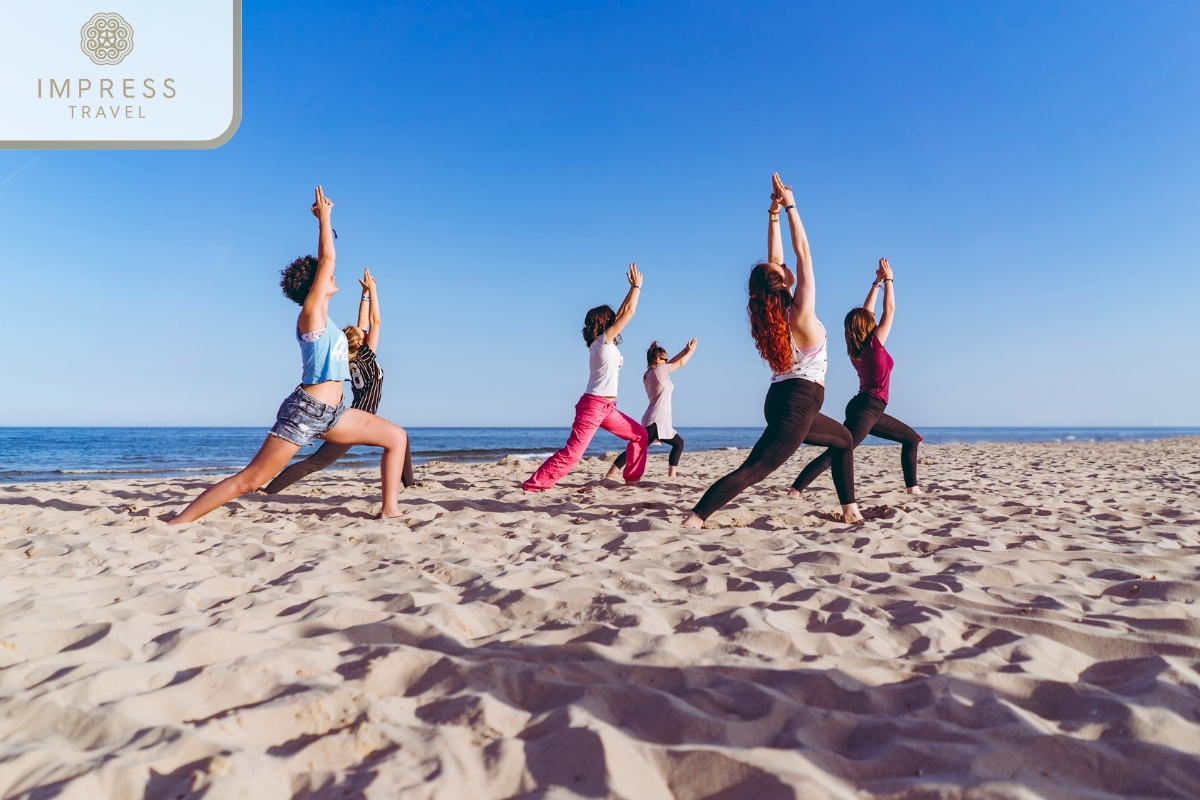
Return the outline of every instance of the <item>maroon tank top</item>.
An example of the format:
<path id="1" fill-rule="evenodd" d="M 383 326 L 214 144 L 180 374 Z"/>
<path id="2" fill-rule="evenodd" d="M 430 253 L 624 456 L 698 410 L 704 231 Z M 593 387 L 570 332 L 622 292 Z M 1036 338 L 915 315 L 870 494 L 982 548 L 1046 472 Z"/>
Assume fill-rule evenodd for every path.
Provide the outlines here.
<path id="1" fill-rule="evenodd" d="M 890 374 L 894 365 L 894 360 L 876 337 L 872 333 L 860 359 L 851 359 L 860 379 L 859 393 L 871 395 L 886 403 L 889 395 Z"/>

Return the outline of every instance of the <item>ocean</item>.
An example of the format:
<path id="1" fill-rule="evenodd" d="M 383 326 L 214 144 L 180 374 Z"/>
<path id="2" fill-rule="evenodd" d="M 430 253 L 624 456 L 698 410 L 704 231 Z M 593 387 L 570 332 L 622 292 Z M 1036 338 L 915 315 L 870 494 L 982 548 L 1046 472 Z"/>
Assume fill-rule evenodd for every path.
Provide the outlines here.
<path id="1" fill-rule="evenodd" d="M 0 483 L 44 482 L 61 480 L 172 477 L 199 473 L 222 475 L 234 472 L 246 464 L 263 441 L 265 428 L 141 427 L 0 427 Z M 408 427 L 411 436 L 414 465 L 436 460 L 459 462 L 487 462 L 514 455 L 536 460 L 545 458 L 565 443 L 568 428 L 468 428 Z M 1200 428 L 1107 428 L 923 427 L 918 429 L 928 443 L 971 442 L 1101 441 L 1136 441 L 1185 436 L 1200 436 Z M 751 447 L 761 433 L 761 427 L 679 428 L 690 452 Z M 356 447 L 333 468 L 358 468 L 378 465 L 378 448 Z M 594 456 L 623 449 L 623 441 L 601 430 L 593 440 L 586 454 Z M 305 457 L 316 449 L 316 445 L 302 449 L 297 458 Z M 890 444 L 870 437 L 864 445 Z M 653 445 L 651 453 L 667 452 L 663 445 Z"/>

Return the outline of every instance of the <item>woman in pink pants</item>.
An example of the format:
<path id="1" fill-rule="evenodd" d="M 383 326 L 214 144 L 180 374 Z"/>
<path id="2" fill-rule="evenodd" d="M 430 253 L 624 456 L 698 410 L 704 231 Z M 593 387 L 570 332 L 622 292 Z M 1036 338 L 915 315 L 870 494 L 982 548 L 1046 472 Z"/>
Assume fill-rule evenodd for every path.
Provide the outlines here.
<path id="1" fill-rule="evenodd" d="M 643 279 L 635 264 L 631 264 L 627 273 L 630 289 L 616 313 L 607 304 L 587 311 L 582 333 L 590 352 L 590 370 L 588 387 L 576 406 L 576 415 L 566 445 L 544 462 L 522 486 L 525 491 L 541 491 L 552 487 L 579 461 L 598 428 L 602 428 L 627 441 L 626 460 L 623 476 L 627 484 L 637 483 L 645 470 L 648 444 L 648 433 L 639 423 L 616 409 L 618 375 L 623 359 L 617 347 L 620 341 L 620 333 L 634 315 Z"/>

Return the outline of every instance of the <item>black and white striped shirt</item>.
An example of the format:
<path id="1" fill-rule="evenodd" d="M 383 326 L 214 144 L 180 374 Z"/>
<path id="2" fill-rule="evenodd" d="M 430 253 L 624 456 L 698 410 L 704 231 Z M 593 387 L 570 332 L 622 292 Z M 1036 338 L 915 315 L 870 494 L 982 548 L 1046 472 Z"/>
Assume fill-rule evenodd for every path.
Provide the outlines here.
<path id="1" fill-rule="evenodd" d="M 349 363 L 353 396 L 352 408 L 362 410 L 372 414 L 376 413 L 381 398 L 384 375 L 376 360 L 376 355 L 367 344 L 363 343 Z"/>

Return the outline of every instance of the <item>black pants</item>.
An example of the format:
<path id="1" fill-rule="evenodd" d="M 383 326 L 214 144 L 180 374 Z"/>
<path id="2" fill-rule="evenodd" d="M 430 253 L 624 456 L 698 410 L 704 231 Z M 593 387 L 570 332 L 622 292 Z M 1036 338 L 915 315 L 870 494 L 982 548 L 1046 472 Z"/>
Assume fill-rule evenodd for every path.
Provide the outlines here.
<path id="1" fill-rule="evenodd" d="M 845 427 L 849 430 L 856 448 L 868 434 L 902 444 L 901 459 L 906 488 L 917 486 L 917 449 L 922 437 L 907 425 L 884 413 L 886 405 L 882 400 L 867 394 L 858 394 L 848 402 L 846 408 Z M 828 450 L 808 464 L 793 484 L 794 489 L 803 490 L 813 482 L 825 469 L 829 468 L 837 452 Z"/>
<path id="2" fill-rule="evenodd" d="M 833 476 L 839 499 L 843 505 L 854 502 L 853 444 L 849 431 L 834 420 L 819 413 L 824 397 L 824 386 L 804 379 L 789 379 L 772 384 L 767 394 L 764 409 L 767 426 L 744 463 L 733 472 L 720 479 L 704 495 L 693 511 L 702 519 L 706 519 L 748 487 L 761 481 L 791 457 L 803 443 L 834 449 Z"/>
<path id="3" fill-rule="evenodd" d="M 648 444 L 658 441 L 670 445 L 671 449 L 669 456 L 669 466 L 677 467 L 684 448 L 684 439 L 677 433 L 669 439 L 660 439 L 656 423 L 651 423 L 646 429 L 649 438 Z M 623 451 L 615 460 L 613 466 L 617 468 L 624 468 L 626 461 L 626 455 Z"/>
<path id="4" fill-rule="evenodd" d="M 303 460 L 287 467 L 269 483 L 265 490 L 267 494 L 276 494 L 303 478 L 313 473 L 324 469 L 330 466 L 351 449 L 352 445 L 337 444 L 332 442 L 325 442 L 314 454 Z M 402 483 L 405 488 L 412 486 L 414 482 L 411 458 L 411 442 L 406 440 L 406 445 L 402 475 Z"/>

